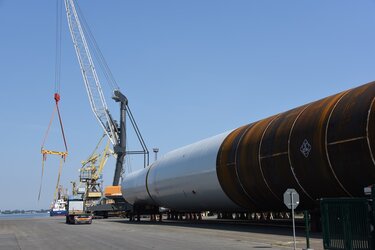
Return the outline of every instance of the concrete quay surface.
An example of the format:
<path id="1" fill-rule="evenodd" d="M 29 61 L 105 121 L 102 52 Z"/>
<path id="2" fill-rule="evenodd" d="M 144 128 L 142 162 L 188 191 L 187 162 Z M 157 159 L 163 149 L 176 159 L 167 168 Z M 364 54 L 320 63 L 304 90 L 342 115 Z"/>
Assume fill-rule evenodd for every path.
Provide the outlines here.
<path id="1" fill-rule="evenodd" d="M 94 220 L 91 225 L 66 225 L 63 216 L 46 218 L 22 219 L 8 219 L 0 220 L 0 250 L 23 249 L 27 250 L 92 249 L 158 249 L 162 250 L 187 249 L 207 250 L 230 249 L 293 249 L 292 228 L 262 227 L 233 222 L 218 222 L 213 220 L 193 221 L 174 221 L 152 222 L 145 220 L 138 222 L 130 222 L 126 219 L 115 218 L 102 220 Z M 310 240 L 312 249 L 323 249 L 321 237 L 314 234 Z M 297 231 L 297 248 L 302 249 L 306 247 L 302 231 Z"/>

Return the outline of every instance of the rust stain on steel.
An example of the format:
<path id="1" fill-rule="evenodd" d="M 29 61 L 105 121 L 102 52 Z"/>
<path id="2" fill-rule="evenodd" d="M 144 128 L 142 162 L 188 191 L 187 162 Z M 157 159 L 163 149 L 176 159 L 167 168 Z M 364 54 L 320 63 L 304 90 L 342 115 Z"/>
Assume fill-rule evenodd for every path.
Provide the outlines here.
<path id="1" fill-rule="evenodd" d="M 274 120 L 266 131 L 261 146 L 260 151 L 261 165 L 264 177 L 269 186 L 278 197 L 282 197 L 285 190 L 292 187 L 296 189 L 300 196 L 302 206 L 309 205 L 311 206 L 313 202 L 311 198 L 307 195 L 301 187 L 296 179 L 289 161 L 289 149 L 288 145 L 290 132 L 296 120 L 299 116 L 309 105 L 305 105 L 280 114 L 275 120 Z M 278 201 L 278 206 L 283 207 L 284 205 L 282 201 Z M 273 157 L 263 157 L 271 155 Z M 287 152 L 285 154 L 280 152 Z"/>
<path id="2" fill-rule="evenodd" d="M 368 112 L 367 123 L 366 129 L 367 141 L 370 152 L 370 154 L 372 161 L 375 167 L 375 161 L 374 154 L 373 152 L 374 148 L 372 144 L 375 142 L 374 129 L 370 129 L 375 127 L 375 120 L 373 117 L 373 115 L 375 111 L 373 110 L 375 101 L 375 97 L 374 97 L 370 106 L 370 108 Z"/>
<path id="3" fill-rule="evenodd" d="M 275 116 L 256 122 L 250 127 L 243 136 L 238 144 L 237 150 L 236 167 L 240 183 L 246 192 L 264 209 L 275 206 L 275 201 L 279 200 L 282 201 L 282 197 L 277 197 L 272 191 L 263 177 L 259 159 L 259 155 L 260 143 L 264 132 L 269 124 L 277 117 Z"/>
<path id="4" fill-rule="evenodd" d="M 229 198 L 239 205 L 252 211 L 285 210 L 282 200 L 283 194 L 287 188 L 295 188 L 300 195 L 300 204 L 299 209 L 312 208 L 316 205 L 317 198 L 330 197 L 363 196 L 363 188 L 375 182 L 375 89 L 375 81 L 356 88 L 336 94 L 314 102 L 242 127 L 235 130 L 226 138 L 220 148 L 217 160 L 217 173 L 221 186 Z"/>
<path id="5" fill-rule="evenodd" d="M 342 98 L 347 95 L 350 91 L 351 90 L 348 90 L 344 92 L 343 93 L 338 100 L 331 111 L 330 115 L 329 115 L 326 127 L 325 136 L 325 150 L 329 168 L 330 168 L 334 176 L 334 177 L 337 181 L 337 182 L 345 193 L 349 196 L 351 196 L 351 195 L 348 191 L 343 185 L 336 174 L 332 166 L 331 160 L 330 160 L 328 152 L 328 145 L 327 138 L 328 130 L 328 126 L 330 123 L 332 115 L 337 106 L 340 102 Z"/>
<path id="6" fill-rule="evenodd" d="M 303 194 L 307 196 L 309 199 L 314 200 L 306 191 L 301 184 L 297 178 L 295 172 L 294 173 L 294 168 L 291 161 L 290 146 L 290 140 L 291 134 L 296 123 L 296 122 L 300 116 L 311 104 L 311 103 L 304 106 L 303 106 L 294 120 L 292 125 L 289 131 L 288 140 L 288 159 L 290 166 L 290 170 L 292 173 L 295 180 L 298 185 L 298 187 L 302 190 Z M 308 142 L 307 140 L 304 140 L 304 144 L 305 142 L 309 143 Z M 304 197 L 302 197 L 302 202 L 304 199 Z M 311 145 L 310 146 L 311 148 Z"/>
<path id="7" fill-rule="evenodd" d="M 257 210 L 256 201 L 252 200 L 244 190 L 239 182 L 236 170 L 236 149 L 238 142 L 243 134 L 251 125 L 246 125 L 235 130 L 230 133 L 223 142 L 218 154 L 217 163 L 217 175 L 221 186 L 223 190 L 230 199 L 238 205 L 242 207 L 248 208 L 253 210 Z"/>
<path id="8" fill-rule="evenodd" d="M 343 189 L 329 166 L 326 151 L 326 142 L 325 138 L 327 122 L 332 110 L 337 102 L 345 92 L 343 92 L 317 101 L 310 104 L 297 119 L 293 128 L 290 134 L 290 162 L 293 167 L 294 173 L 300 184 L 310 197 L 314 199 L 318 199 L 322 197 L 331 197 L 335 196 L 339 197 L 348 195 Z M 306 139 L 312 147 L 307 158 L 301 151 L 301 146 Z"/>
<path id="9" fill-rule="evenodd" d="M 347 191 L 353 196 L 363 196 L 363 187 L 374 184 L 375 176 L 375 167 L 372 156 L 372 151 L 374 142 L 374 123 L 375 115 L 373 109 L 373 101 L 375 94 L 375 83 L 370 83 L 353 89 L 340 100 L 332 114 L 330 121 L 327 128 L 327 145 L 329 158 L 333 169 L 338 178 Z M 354 140 L 339 144 L 331 144 L 329 143 L 360 137 L 366 137 L 370 139 L 366 140 Z"/>

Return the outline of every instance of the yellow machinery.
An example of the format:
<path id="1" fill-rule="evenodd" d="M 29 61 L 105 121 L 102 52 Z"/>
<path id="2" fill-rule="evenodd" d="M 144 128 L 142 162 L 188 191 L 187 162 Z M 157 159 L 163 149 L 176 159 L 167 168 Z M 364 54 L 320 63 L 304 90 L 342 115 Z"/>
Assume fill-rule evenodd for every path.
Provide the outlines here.
<path id="1" fill-rule="evenodd" d="M 80 181 L 84 186 L 84 190 L 85 188 L 84 194 L 85 206 L 89 207 L 97 204 L 102 197 L 102 189 L 101 184 L 99 181 L 100 177 L 108 158 L 114 152 L 110 148 L 110 140 L 107 140 L 104 150 L 100 153 L 96 153 L 103 140 L 105 136 L 104 134 L 99 141 L 92 154 L 89 156 L 87 160 L 81 162 L 82 166 L 80 170 Z"/>

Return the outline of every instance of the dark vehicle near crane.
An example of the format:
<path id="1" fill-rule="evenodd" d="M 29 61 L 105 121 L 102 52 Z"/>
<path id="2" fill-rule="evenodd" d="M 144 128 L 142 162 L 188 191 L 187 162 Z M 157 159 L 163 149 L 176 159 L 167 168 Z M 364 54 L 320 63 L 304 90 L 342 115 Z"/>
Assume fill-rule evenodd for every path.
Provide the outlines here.
<path id="1" fill-rule="evenodd" d="M 84 201 L 81 196 L 71 196 L 68 198 L 67 205 L 66 224 L 91 224 L 92 222 L 92 214 L 88 212 L 85 210 Z"/>

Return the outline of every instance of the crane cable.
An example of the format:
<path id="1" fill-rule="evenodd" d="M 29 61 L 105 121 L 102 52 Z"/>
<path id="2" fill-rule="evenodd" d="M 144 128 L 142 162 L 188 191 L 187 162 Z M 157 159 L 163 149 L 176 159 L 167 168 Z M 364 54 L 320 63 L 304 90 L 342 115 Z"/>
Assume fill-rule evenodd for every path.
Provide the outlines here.
<path id="1" fill-rule="evenodd" d="M 90 48 L 93 48 L 92 53 L 104 76 L 106 80 L 106 82 L 111 89 L 112 91 L 120 89 L 106 61 L 92 32 L 78 3 L 79 2 L 75 2 L 77 11 L 81 21 L 81 25 L 83 30 L 86 35 L 87 42 L 89 43 Z"/>
<path id="2" fill-rule="evenodd" d="M 42 158 L 42 169 L 40 185 L 38 197 L 38 200 L 40 200 L 41 191 L 42 187 L 42 183 L 44 171 L 45 162 L 48 154 L 53 155 L 57 155 L 61 156 L 60 165 L 59 167 L 58 178 L 56 186 L 58 188 L 63 163 L 64 163 L 68 154 L 68 149 L 62 121 L 61 117 L 58 103 L 60 99 L 60 95 L 56 92 L 54 96 L 55 102 L 55 107 L 51 117 L 49 125 L 45 134 L 41 148 Z M 44 145 L 48 136 L 51 125 L 56 112 L 57 110 L 61 131 L 65 149 L 65 151 L 58 151 L 48 150 L 44 149 Z M 56 198 L 56 189 L 55 192 L 54 198 Z"/>
<path id="3" fill-rule="evenodd" d="M 59 102 L 61 98 L 59 93 L 60 91 L 60 82 L 61 60 L 61 33 L 62 13 L 61 15 L 62 7 L 62 0 L 57 0 L 56 11 L 57 12 L 56 19 L 56 53 L 55 76 L 55 93 L 54 95 L 55 105 L 48 127 L 44 136 L 43 141 L 41 146 L 42 160 L 42 170 L 39 191 L 38 198 L 38 202 L 40 199 L 45 163 L 48 154 L 53 155 L 57 155 L 61 156 L 59 167 L 58 177 L 55 191 L 54 195 L 54 199 L 56 199 L 57 190 L 59 185 L 60 178 L 63 164 L 65 161 L 68 154 L 68 149 L 62 120 L 59 107 Z M 65 151 L 57 151 L 43 149 L 49 133 L 49 131 L 53 121 L 56 111 L 57 111 L 60 127 L 65 149 Z"/>
<path id="4" fill-rule="evenodd" d="M 61 69 L 61 53 L 62 33 L 62 19 L 63 1 L 61 0 L 56 0 L 56 26 L 55 31 L 56 29 L 56 34 L 55 43 L 56 41 L 55 48 L 55 92 L 58 93 L 60 92 Z"/>

